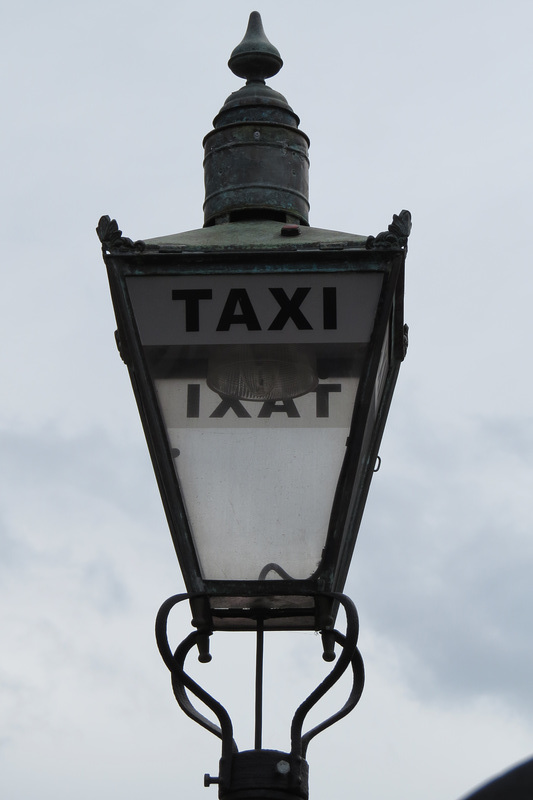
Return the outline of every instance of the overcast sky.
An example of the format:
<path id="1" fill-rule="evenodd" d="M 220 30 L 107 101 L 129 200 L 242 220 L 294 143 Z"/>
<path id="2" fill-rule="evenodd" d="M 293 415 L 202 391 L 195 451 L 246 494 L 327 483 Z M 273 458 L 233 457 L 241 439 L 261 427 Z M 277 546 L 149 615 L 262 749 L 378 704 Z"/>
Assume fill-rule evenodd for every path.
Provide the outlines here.
<path id="1" fill-rule="evenodd" d="M 312 742 L 309 751 L 311 798 L 456 800 L 483 780 L 533 753 L 533 550 L 532 273 L 531 256 L 533 112 L 531 98 L 533 6 L 529 0 L 271 2 L 259 6 L 267 35 L 280 51 L 286 66 L 269 84 L 286 96 L 311 140 L 311 225 L 367 235 L 379 233 L 403 207 L 414 215 L 407 267 L 406 312 L 411 338 L 382 445 L 382 468 L 374 479 L 347 587 L 359 610 L 367 683 L 361 703 L 349 717 Z M 224 66 L 255 7 L 243 2 L 18 0 L 2 12 L 3 121 L 1 351 L 3 384 L 0 402 L 0 793 L 5 800 L 216 798 L 216 787 L 203 789 L 203 773 L 217 774 L 219 743 L 179 711 L 153 637 L 153 619 L 162 600 L 183 588 L 125 368 L 115 350 L 113 314 L 95 227 L 102 213 L 116 217 L 126 237 L 148 238 L 201 227 L 203 195 L 202 139 L 226 97 L 243 83 Z M 267 748 L 288 748 L 290 713 L 322 674 L 319 642 L 311 633 L 267 637 Z M 219 634 L 212 664 L 200 666 L 207 684 L 222 694 L 235 717 L 240 749 L 251 748 L 252 642 Z M 177 639 L 189 630 L 186 615 L 175 631 Z"/>

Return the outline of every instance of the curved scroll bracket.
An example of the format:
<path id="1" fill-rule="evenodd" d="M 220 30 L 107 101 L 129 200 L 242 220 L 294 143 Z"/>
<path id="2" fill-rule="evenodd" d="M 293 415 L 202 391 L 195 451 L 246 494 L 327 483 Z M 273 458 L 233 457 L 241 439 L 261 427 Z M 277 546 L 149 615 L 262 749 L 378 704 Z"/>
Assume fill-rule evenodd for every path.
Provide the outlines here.
<path id="1" fill-rule="evenodd" d="M 171 673 L 173 690 L 177 701 L 184 712 L 197 723 L 213 734 L 222 739 L 222 756 L 230 757 L 232 752 L 237 752 L 238 748 L 233 738 L 233 728 L 231 719 L 226 709 L 185 672 L 184 663 L 189 652 L 196 644 L 202 654 L 203 639 L 207 636 L 211 635 L 211 631 L 194 631 L 185 638 L 173 654 L 168 641 L 167 627 L 169 615 L 173 608 L 180 602 L 193 599 L 193 595 L 185 594 L 179 594 L 170 598 L 161 606 L 156 619 L 156 639 L 159 651 L 167 667 Z M 214 713 L 219 722 L 217 726 L 197 710 L 190 701 L 186 690 L 190 691 Z"/>
<path id="2" fill-rule="evenodd" d="M 329 627 L 322 631 L 325 660 L 333 660 L 333 642 L 337 643 L 342 649 L 331 672 L 298 708 L 294 715 L 291 726 L 291 754 L 278 754 L 275 758 L 282 757 L 277 766 L 288 763 L 287 794 L 283 798 L 295 795 L 304 799 L 307 795 L 302 786 L 306 785 L 307 766 L 305 759 L 308 743 L 318 734 L 345 716 L 355 707 L 361 696 L 364 684 L 364 667 L 357 645 L 359 626 L 357 612 L 353 603 L 348 597 L 339 593 L 320 593 L 317 597 L 328 598 L 343 606 L 346 616 L 346 634 Z M 222 749 L 219 778 L 207 777 L 208 783 L 220 783 L 220 797 L 232 798 L 235 780 L 243 780 L 239 765 L 242 760 L 251 758 L 246 752 L 240 754 L 233 736 L 233 725 L 226 709 L 186 673 L 184 666 L 186 658 L 193 647 L 198 646 L 200 661 L 209 661 L 208 644 L 212 631 L 197 620 L 198 629 L 189 634 L 174 651 L 170 647 L 167 630 L 169 614 L 178 603 L 188 599 L 192 604 L 207 599 L 202 595 L 191 595 L 183 593 L 173 596 L 163 603 L 156 618 L 156 640 L 161 655 L 172 676 L 172 686 L 177 701 L 184 713 L 197 723 L 222 740 Z M 309 712 L 317 703 L 339 680 L 351 665 L 353 675 L 352 686 L 345 704 L 336 713 L 306 732 L 302 732 L 304 722 Z M 256 742 L 254 761 L 254 770 L 266 769 L 263 779 L 270 781 L 271 765 L 266 764 L 274 751 L 265 751 Z M 188 693 L 192 694 L 212 712 L 218 721 L 218 726 L 202 714 L 193 706 Z M 257 665 L 258 675 L 262 667 L 262 645 L 261 658 Z"/>
<path id="3" fill-rule="evenodd" d="M 361 697 L 364 685 L 364 667 L 362 658 L 357 646 L 359 627 L 357 611 L 351 599 L 341 593 L 334 593 L 327 595 L 338 601 L 345 610 L 347 621 L 346 636 L 336 631 L 332 631 L 335 640 L 343 649 L 334 667 L 325 679 L 298 708 L 293 718 L 291 732 L 292 754 L 298 758 L 305 758 L 308 745 L 311 739 L 347 715 L 356 705 Z M 352 687 L 348 699 L 341 709 L 327 719 L 302 735 L 302 727 L 308 713 L 317 703 L 338 681 L 346 671 L 351 664 L 353 675 Z"/>

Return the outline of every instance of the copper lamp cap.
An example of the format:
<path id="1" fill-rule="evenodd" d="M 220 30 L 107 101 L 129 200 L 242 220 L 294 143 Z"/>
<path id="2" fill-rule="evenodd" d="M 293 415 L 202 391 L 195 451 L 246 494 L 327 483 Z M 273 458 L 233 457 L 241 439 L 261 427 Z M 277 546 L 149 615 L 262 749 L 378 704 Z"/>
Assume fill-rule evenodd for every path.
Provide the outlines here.
<path id="1" fill-rule="evenodd" d="M 299 119 L 282 95 L 265 84 L 265 79 L 277 74 L 283 64 L 280 53 L 266 38 L 259 12 L 252 12 L 244 38 L 231 54 L 228 65 L 236 76 L 246 79 L 246 85 L 229 96 L 213 123 L 214 129 L 204 139 L 205 156 L 204 163 L 205 187 L 204 226 L 246 219 L 271 219 L 308 225 L 309 202 L 308 198 L 309 138 L 298 129 Z"/>

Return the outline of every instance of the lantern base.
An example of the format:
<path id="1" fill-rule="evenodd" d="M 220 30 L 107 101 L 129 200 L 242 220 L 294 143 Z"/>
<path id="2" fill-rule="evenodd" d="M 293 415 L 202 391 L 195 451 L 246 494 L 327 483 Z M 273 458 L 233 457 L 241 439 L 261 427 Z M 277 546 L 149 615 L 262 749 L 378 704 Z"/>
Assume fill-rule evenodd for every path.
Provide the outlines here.
<path id="1" fill-rule="evenodd" d="M 220 763 L 220 778 L 214 779 L 206 775 L 204 782 L 207 786 L 215 782 L 219 783 L 219 800 L 308 800 L 308 764 L 303 758 L 294 759 L 291 754 L 279 751 L 258 749 L 232 754 L 229 781 L 224 780 L 227 766 L 223 757 Z"/>

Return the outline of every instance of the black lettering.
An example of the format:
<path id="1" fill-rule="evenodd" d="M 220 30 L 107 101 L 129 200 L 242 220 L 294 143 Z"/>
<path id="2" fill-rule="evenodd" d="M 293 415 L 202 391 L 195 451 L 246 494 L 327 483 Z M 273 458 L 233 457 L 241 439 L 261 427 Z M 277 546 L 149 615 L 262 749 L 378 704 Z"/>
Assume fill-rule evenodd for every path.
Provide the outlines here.
<path id="1" fill-rule="evenodd" d="M 232 409 L 238 418 L 249 418 L 251 416 L 238 399 L 234 398 L 222 398 L 221 402 L 211 414 L 210 418 L 223 418 L 227 412 Z"/>
<path id="2" fill-rule="evenodd" d="M 280 310 L 270 326 L 268 330 L 281 330 L 291 318 L 295 325 L 300 330 L 312 330 L 312 326 L 299 308 L 301 304 L 309 292 L 311 287 L 301 287 L 296 290 L 290 299 L 283 288 L 270 288 L 270 292 L 274 296 L 280 307 Z"/>
<path id="3" fill-rule="evenodd" d="M 189 384 L 187 387 L 187 418 L 199 418 L 200 400 L 200 384 Z"/>
<path id="4" fill-rule="evenodd" d="M 316 418 L 329 418 L 329 396 L 330 392 L 341 392 L 341 384 L 319 384 L 314 391 L 316 392 Z"/>
<path id="5" fill-rule="evenodd" d="M 212 299 L 212 290 L 201 290 L 191 289 L 189 290 L 172 290 L 172 300 L 181 300 L 185 301 L 185 330 L 188 332 L 194 332 L 199 331 L 199 300 L 205 300 Z"/>
<path id="6" fill-rule="evenodd" d="M 258 418 L 270 418 L 273 412 L 279 412 L 286 413 L 289 418 L 299 418 L 300 416 L 293 400 L 289 398 L 278 401 L 266 401 L 264 402 L 258 415 Z"/>
<path id="7" fill-rule="evenodd" d="M 333 330 L 337 329 L 337 308 L 336 287 L 323 287 L 323 318 L 324 330 Z"/>
<path id="8" fill-rule="evenodd" d="M 231 289 L 229 293 L 217 327 L 217 331 L 228 331 L 231 325 L 238 324 L 246 325 L 247 329 L 251 331 L 262 330 L 249 297 L 245 289 Z M 239 306 L 241 313 L 236 314 L 237 306 Z"/>

